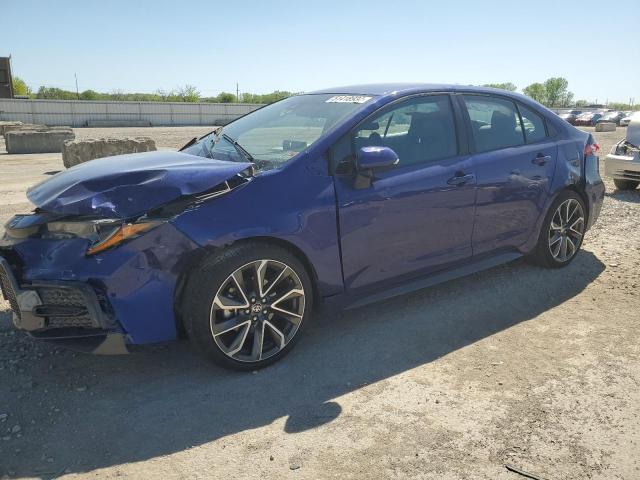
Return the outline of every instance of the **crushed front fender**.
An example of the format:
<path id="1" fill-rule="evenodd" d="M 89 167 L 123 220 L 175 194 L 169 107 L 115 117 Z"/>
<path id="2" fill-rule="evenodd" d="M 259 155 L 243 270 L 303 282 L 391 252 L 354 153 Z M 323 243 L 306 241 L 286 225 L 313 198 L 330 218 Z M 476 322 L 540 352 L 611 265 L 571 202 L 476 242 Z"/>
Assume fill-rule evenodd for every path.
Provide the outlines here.
<path id="1" fill-rule="evenodd" d="M 16 265 L 13 270 L 21 289 L 49 283 L 64 284 L 85 284 L 95 291 L 105 314 L 115 321 L 112 332 L 123 333 L 126 343 L 139 344 L 169 341 L 176 338 L 176 322 L 174 310 L 174 299 L 177 280 L 183 260 L 200 248 L 171 224 L 167 222 L 137 238 L 128 241 L 117 247 L 92 256 L 87 256 L 88 241 L 83 239 L 50 240 L 38 238 L 28 238 L 0 251 L 0 255 L 12 257 Z"/>

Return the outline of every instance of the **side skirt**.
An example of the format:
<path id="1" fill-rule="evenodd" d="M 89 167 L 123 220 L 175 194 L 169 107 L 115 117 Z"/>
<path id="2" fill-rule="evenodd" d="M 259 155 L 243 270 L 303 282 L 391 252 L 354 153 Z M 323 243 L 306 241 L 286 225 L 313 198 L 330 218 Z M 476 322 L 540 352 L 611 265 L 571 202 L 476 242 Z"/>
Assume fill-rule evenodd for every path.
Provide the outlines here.
<path id="1" fill-rule="evenodd" d="M 385 300 L 466 276 L 521 258 L 523 254 L 519 252 L 507 252 L 476 260 L 464 265 L 447 270 L 431 274 L 427 276 L 411 280 L 396 286 L 382 290 L 378 290 L 372 293 L 357 295 L 350 295 L 347 293 L 330 297 L 324 299 L 324 303 L 325 307 L 330 308 L 351 309 L 360 307 Z"/>

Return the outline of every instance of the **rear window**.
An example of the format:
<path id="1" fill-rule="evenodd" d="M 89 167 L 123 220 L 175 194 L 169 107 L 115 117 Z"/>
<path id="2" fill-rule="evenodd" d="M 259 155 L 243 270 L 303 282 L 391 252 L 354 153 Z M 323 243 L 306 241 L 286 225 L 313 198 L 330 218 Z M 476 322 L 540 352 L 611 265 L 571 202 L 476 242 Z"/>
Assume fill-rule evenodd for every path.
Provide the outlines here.
<path id="1" fill-rule="evenodd" d="M 462 95 L 469 115 L 474 143 L 477 151 L 487 151 L 522 145 L 525 143 L 519 116 L 514 103 L 505 99 L 496 97 L 469 95 Z"/>
<path id="2" fill-rule="evenodd" d="M 527 143 L 532 143 L 540 141 L 546 138 L 547 134 L 543 117 L 523 105 L 518 104 L 518 108 L 521 116 L 524 129 L 525 137 Z"/>

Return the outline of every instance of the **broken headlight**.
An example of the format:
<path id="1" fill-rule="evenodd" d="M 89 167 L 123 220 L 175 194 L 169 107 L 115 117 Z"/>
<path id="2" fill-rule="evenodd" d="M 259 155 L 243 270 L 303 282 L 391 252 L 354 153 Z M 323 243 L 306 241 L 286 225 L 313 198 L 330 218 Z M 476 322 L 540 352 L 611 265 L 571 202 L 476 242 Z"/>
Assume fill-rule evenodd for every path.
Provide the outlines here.
<path id="1" fill-rule="evenodd" d="M 88 255 L 92 255 L 116 246 L 129 239 L 134 238 L 162 223 L 160 220 L 140 221 L 133 223 L 124 222 L 121 220 L 102 220 L 70 221 L 56 221 L 47 223 L 44 230 L 41 234 L 41 238 L 58 239 L 83 238 L 89 240 L 90 245 L 86 253 Z"/>
<path id="2" fill-rule="evenodd" d="M 113 247 L 116 246 L 129 239 L 135 238 L 157 226 L 164 222 L 160 220 L 151 220 L 149 221 L 140 221 L 133 223 L 122 223 L 110 233 L 107 237 L 92 245 L 87 251 L 87 255 L 92 255 Z"/>

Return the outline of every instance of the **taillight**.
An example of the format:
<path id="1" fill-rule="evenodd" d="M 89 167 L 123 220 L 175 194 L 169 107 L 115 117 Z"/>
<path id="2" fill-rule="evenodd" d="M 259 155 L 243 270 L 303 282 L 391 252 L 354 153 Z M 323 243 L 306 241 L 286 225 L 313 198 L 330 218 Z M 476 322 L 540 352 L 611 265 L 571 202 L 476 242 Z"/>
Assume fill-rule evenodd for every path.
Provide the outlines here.
<path id="1" fill-rule="evenodd" d="M 589 143 L 585 145 L 584 154 L 586 156 L 594 155 L 600 150 L 600 146 L 596 143 Z"/>

